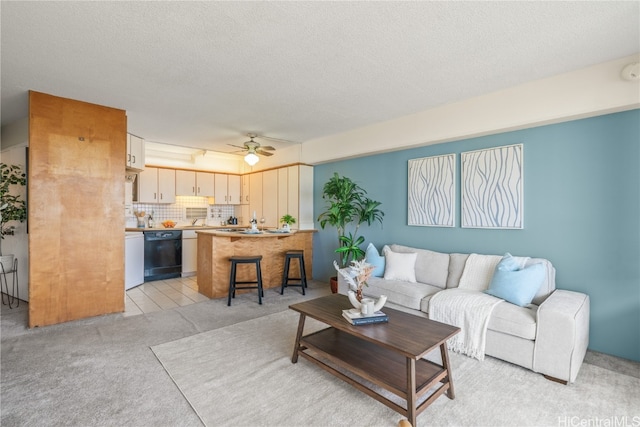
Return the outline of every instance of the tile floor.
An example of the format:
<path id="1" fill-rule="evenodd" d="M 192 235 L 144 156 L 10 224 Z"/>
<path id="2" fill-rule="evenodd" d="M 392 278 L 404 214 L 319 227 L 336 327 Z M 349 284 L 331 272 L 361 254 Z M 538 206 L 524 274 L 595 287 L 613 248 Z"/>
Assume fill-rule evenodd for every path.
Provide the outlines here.
<path id="1" fill-rule="evenodd" d="M 157 311 L 165 310 L 188 305 L 199 302 L 209 300 L 206 296 L 198 293 L 196 276 L 193 276 L 148 282 L 126 291 L 125 306 L 124 316 L 130 316 Z"/>

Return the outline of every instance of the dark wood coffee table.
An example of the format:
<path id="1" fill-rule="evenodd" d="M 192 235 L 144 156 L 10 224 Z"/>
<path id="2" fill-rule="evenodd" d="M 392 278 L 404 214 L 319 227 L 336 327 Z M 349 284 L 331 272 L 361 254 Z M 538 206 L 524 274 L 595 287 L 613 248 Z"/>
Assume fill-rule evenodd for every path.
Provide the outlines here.
<path id="1" fill-rule="evenodd" d="M 406 416 L 412 425 L 416 427 L 416 417 L 443 393 L 453 400 L 455 396 L 446 341 L 459 332 L 459 328 L 389 308 L 382 308 L 389 318 L 389 323 L 353 326 L 342 317 L 342 310 L 352 308 L 346 296 L 336 294 L 292 305 L 288 308 L 301 313 L 291 362 L 296 364 L 299 356 L 303 357 L 343 380 L 397 412 Z M 331 326 L 315 333 L 303 335 L 305 320 L 307 316 Z M 367 385 L 363 379 L 396 395 L 406 401 L 406 407 L 402 407 Z M 439 347 L 442 365 L 421 358 Z"/>

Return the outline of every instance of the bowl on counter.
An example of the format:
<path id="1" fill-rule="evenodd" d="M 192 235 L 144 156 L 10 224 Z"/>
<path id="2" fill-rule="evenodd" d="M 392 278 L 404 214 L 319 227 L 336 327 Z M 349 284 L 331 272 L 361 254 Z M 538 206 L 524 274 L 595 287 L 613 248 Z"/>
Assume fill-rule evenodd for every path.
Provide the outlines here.
<path id="1" fill-rule="evenodd" d="M 161 223 L 163 227 L 168 228 L 174 228 L 176 224 L 176 222 L 170 220 L 166 220 Z"/>

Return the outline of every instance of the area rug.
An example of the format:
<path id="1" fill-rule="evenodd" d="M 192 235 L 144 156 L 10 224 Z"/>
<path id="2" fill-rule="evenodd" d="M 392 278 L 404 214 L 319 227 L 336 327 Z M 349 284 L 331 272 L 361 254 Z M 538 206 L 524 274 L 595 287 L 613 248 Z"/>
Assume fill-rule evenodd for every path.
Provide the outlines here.
<path id="1" fill-rule="evenodd" d="M 396 426 L 404 417 L 302 358 L 294 365 L 291 361 L 298 317 L 294 311 L 284 311 L 152 347 L 152 351 L 206 426 Z M 483 362 L 453 353 L 451 357 L 456 398 L 452 401 L 443 395 L 417 417 L 417 426 L 508 426 L 637 425 L 640 421 L 640 380 L 588 364 L 583 364 L 576 383 L 566 386 L 549 381 L 540 375 L 488 356 Z M 327 326 L 308 318 L 305 333 Z"/>

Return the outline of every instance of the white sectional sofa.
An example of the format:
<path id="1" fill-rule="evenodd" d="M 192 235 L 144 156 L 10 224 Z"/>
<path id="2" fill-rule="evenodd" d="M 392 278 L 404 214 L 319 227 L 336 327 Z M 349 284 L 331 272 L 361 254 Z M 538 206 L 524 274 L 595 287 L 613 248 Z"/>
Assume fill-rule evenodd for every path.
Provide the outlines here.
<path id="1" fill-rule="evenodd" d="M 555 268 L 548 260 L 539 258 L 526 259 L 526 267 L 540 262 L 545 268 L 544 278 L 531 303 L 522 307 L 505 301 L 498 303 L 491 312 L 486 329 L 485 354 L 513 363 L 542 374 L 549 379 L 563 383 L 574 382 L 584 358 L 588 346 L 590 303 L 588 295 L 576 292 L 555 289 Z M 437 293 L 445 289 L 457 288 L 465 271 L 470 254 L 454 253 L 440 253 L 424 249 L 392 244 L 384 248 L 391 251 L 395 260 L 395 254 L 416 254 L 414 271 L 399 280 L 372 276 L 363 290 L 363 295 L 376 298 L 383 294 L 387 296 L 387 306 L 422 316 L 428 316 L 430 298 Z M 475 255 L 472 259 L 494 266 L 501 260 L 501 255 Z M 345 280 L 338 274 L 338 292 L 346 294 L 349 289 Z M 398 265 L 391 265 L 388 258 L 386 275 L 391 276 L 390 268 L 398 269 Z M 366 258 L 376 264 L 379 260 L 375 261 L 370 247 Z M 490 272 L 487 280 L 491 279 Z"/>

